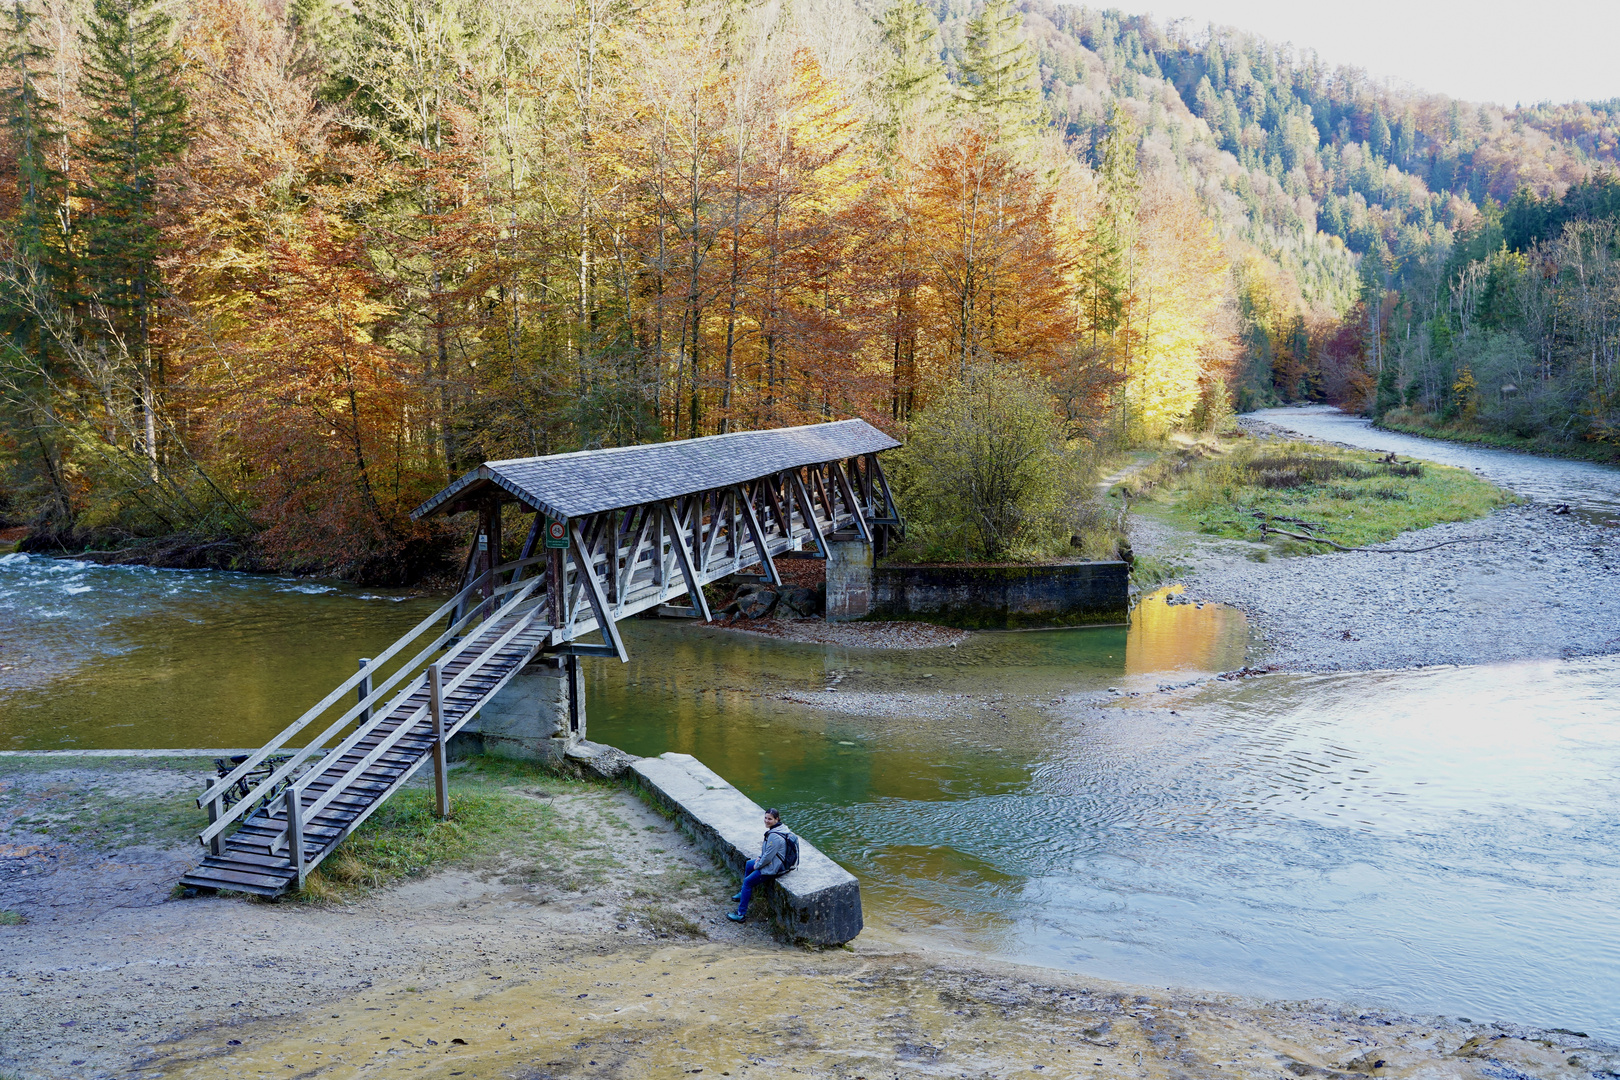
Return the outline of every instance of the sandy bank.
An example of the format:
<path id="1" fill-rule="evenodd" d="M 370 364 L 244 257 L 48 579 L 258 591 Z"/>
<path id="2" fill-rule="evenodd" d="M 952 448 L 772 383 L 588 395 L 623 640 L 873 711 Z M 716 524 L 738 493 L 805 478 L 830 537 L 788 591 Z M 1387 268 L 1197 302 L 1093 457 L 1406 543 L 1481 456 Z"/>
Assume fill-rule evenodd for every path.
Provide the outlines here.
<path id="1" fill-rule="evenodd" d="M 968 637 L 968 631 L 925 623 L 892 621 L 829 623 L 820 617 L 786 618 L 772 616 L 761 619 L 740 618 L 713 624 L 710 628 L 723 631 L 758 635 L 796 643 L 829 645 L 847 648 L 884 649 L 921 649 L 945 647 L 959 644 Z"/>
<path id="2" fill-rule="evenodd" d="M 0 1067 L 24 1077 L 221 1077 L 276 1076 L 659 1077 L 683 1075 L 932 1076 L 1268 1077 L 1354 1074 L 1399 1077 L 1589 1077 L 1620 1069 L 1620 1054 L 1582 1037 L 1307 1003 L 1286 1003 L 1105 984 L 1094 979 L 931 952 L 877 925 L 846 949 L 812 952 L 777 944 L 759 926 L 735 927 L 720 918 L 730 886 L 667 824 L 621 791 L 594 787 L 555 799 L 575 839 L 538 874 L 514 851 L 374 892 L 350 903 L 314 905 L 221 898 L 169 899 L 171 884 L 194 850 L 180 842 L 99 850 L 33 832 L 27 823 L 70 803 L 127 812 L 140 800 L 167 806 L 194 786 L 197 762 L 79 765 L 0 759 L 0 904 L 29 918 L 0 930 Z"/>

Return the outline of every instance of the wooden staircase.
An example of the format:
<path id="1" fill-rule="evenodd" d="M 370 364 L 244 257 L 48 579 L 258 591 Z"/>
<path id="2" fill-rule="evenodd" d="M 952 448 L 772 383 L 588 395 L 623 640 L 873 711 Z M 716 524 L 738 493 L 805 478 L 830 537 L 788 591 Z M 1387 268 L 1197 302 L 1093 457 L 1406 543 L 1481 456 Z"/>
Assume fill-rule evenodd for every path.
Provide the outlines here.
<path id="1" fill-rule="evenodd" d="M 306 875 L 427 762 L 434 761 L 441 817 L 448 813 L 444 754 L 449 739 L 547 644 L 553 629 L 544 618 L 544 596 L 532 598 L 544 576 L 490 590 L 486 578 L 475 582 L 335 690 L 282 733 L 202 793 L 197 804 L 209 811 L 210 825 L 198 836 L 208 851 L 200 865 L 182 878 L 182 885 L 274 897 L 301 886 Z M 448 614 L 452 624 L 373 690 L 368 675 L 421 637 Z M 289 751 L 287 743 L 343 697 L 358 689 L 360 699 L 303 748 Z M 240 780 L 267 760 L 288 755 L 271 773 L 228 806 L 225 798 L 241 789 Z M 358 719 L 358 727 L 327 752 L 319 747 Z M 538 558 L 497 568 L 488 578 L 511 572 L 515 576 Z M 239 820 L 238 828 L 227 836 L 224 830 Z M 467 603 L 475 609 L 456 618 Z"/>

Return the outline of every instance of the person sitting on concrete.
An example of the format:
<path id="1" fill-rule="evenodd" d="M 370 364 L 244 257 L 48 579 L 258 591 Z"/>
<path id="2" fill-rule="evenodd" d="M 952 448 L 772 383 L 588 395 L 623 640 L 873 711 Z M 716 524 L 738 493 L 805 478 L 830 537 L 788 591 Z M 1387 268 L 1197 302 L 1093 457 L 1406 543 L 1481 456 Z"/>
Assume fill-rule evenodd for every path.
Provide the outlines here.
<path id="1" fill-rule="evenodd" d="M 790 832 L 781 823 L 780 813 L 773 807 L 765 811 L 763 820 L 766 827 L 759 859 L 747 860 L 740 890 L 732 899 L 738 902 L 737 910 L 726 915 L 729 920 L 740 923 L 744 921 L 753 891 L 766 880 L 774 878 L 788 871 L 788 856 Z"/>

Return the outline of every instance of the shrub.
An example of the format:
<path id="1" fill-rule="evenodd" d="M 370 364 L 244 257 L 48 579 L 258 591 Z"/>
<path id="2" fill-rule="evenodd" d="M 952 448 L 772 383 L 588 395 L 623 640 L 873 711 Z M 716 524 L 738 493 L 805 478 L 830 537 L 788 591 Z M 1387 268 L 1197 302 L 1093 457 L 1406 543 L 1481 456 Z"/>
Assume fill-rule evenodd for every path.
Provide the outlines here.
<path id="1" fill-rule="evenodd" d="M 925 558 L 996 560 L 1032 556 L 1055 541 L 1068 542 L 1069 508 L 1079 501 L 1073 488 L 1081 471 L 1065 449 L 1062 431 L 1046 387 L 1025 376 L 981 365 L 943 388 L 931 405 L 914 416 L 907 443 L 897 461 L 897 488 L 907 519 L 916 531 L 915 550 Z"/>

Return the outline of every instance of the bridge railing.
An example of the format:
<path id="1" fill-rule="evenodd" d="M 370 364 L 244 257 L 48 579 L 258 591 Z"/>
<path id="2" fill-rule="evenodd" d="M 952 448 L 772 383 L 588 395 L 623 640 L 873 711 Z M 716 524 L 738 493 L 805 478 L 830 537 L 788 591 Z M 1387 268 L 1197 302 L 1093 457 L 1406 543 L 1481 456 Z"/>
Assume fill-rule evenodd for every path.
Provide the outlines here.
<path id="1" fill-rule="evenodd" d="M 371 664 L 350 676 L 266 744 L 205 790 L 197 799 L 197 805 L 209 812 L 210 824 L 199 835 L 199 842 L 216 853 L 225 830 L 316 755 L 324 756 L 323 743 L 361 715 L 376 718 L 387 715 L 388 708 L 379 708 L 392 688 L 416 671 L 435 653 L 480 620 L 504 608 L 511 602 L 505 601 L 500 609 L 491 604 L 521 590 L 524 598 L 546 579 L 543 573 L 531 579 L 490 587 L 500 576 L 545 561 L 545 555 L 498 566 L 478 576 L 452 598 L 372 660 Z M 386 662 L 398 655 L 473 596 L 482 596 L 487 589 L 489 596 L 443 630 L 392 675 L 370 687 L 370 691 L 227 809 L 223 801 L 235 784 L 267 758 L 283 750 L 289 742 Z"/>
<path id="2" fill-rule="evenodd" d="M 523 584 L 519 592 L 504 605 L 502 619 L 487 625 L 507 627 L 486 644 L 487 634 L 470 635 L 447 652 L 433 667 L 443 668 L 475 645 L 483 646 L 451 681 L 434 688 L 429 671 L 415 676 L 378 715 L 355 730 L 328 755 L 336 762 L 376 731 L 386 717 L 407 704 L 413 695 L 428 690 L 428 700 L 394 723 L 392 730 L 361 758 L 329 783 L 328 789 L 306 808 L 300 798 L 310 783 L 326 771 L 311 768 L 288 786 L 284 795 L 288 821 L 270 843 L 272 853 L 287 847 L 295 868 L 301 855 L 302 821 L 313 819 L 428 715 L 437 713 L 442 716 L 443 702 L 536 621 L 544 609 L 543 601 L 524 603 L 544 578 L 539 576 Z M 447 741 L 461 724 L 445 726 L 436 734 Z"/>

